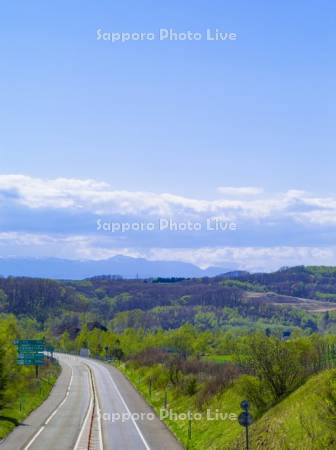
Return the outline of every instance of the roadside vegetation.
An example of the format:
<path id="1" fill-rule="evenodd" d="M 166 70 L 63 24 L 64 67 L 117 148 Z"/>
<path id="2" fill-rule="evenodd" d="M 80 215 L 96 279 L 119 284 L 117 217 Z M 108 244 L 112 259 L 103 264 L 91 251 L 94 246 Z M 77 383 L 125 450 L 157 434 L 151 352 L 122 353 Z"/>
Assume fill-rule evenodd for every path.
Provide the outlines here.
<path id="1" fill-rule="evenodd" d="M 14 427 L 18 425 L 35 409 L 47 398 L 56 380 L 60 370 L 58 366 L 54 363 L 47 363 L 45 367 L 40 367 L 38 380 L 35 376 L 35 367 L 23 367 L 16 364 L 17 353 L 13 341 L 23 336 L 17 321 L 13 316 L 4 317 L 3 315 L 0 319 L 0 439 L 4 438 Z"/>
<path id="2" fill-rule="evenodd" d="M 92 356 L 110 360 L 123 372 L 147 400 L 184 445 L 190 449 L 204 450 L 243 449 L 244 434 L 236 419 L 240 412 L 240 402 L 244 399 L 249 400 L 255 423 L 252 428 L 254 449 L 323 449 L 325 444 L 334 442 L 336 435 L 333 429 L 321 438 L 321 434 L 336 417 L 335 367 L 336 363 L 336 336 L 312 334 L 308 337 L 302 332 L 288 338 L 268 332 L 235 333 L 229 332 L 201 332 L 191 325 L 185 325 L 178 329 L 165 331 L 126 330 L 122 333 L 84 328 L 74 341 L 63 335 L 59 343 L 61 349 L 77 353 L 82 347 L 89 348 Z M 268 427 L 279 430 L 273 435 L 272 446 L 266 438 Z M 290 423 L 289 415 L 296 415 L 301 407 L 301 419 Z M 296 432 L 281 433 L 280 422 L 284 428 L 297 427 Z M 306 429 L 311 430 L 311 438 L 301 439 Z M 313 417 L 315 422 L 315 433 L 309 425 Z M 317 400 L 325 406 L 316 409 Z M 189 425 L 188 414 L 194 417 Z"/>

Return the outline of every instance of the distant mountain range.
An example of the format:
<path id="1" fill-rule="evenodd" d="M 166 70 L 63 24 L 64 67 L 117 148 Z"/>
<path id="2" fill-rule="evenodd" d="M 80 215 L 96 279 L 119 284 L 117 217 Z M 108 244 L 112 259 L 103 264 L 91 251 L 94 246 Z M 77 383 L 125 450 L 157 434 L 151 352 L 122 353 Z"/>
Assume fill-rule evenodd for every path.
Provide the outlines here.
<path id="1" fill-rule="evenodd" d="M 123 256 L 116 256 L 109 259 L 96 261 L 90 260 L 71 260 L 52 258 L 41 259 L 35 258 L 20 259 L 14 258 L 0 258 L 0 275 L 5 276 L 22 276 L 46 278 L 61 279 L 80 279 L 103 275 L 116 275 L 127 278 L 178 277 L 195 277 L 214 276 L 235 270 L 235 267 L 226 268 L 216 267 L 210 267 L 204 270 L 195 265 L 188 263 L 173 261 L 151 261 L 141 258 L 135 258 Z"/>

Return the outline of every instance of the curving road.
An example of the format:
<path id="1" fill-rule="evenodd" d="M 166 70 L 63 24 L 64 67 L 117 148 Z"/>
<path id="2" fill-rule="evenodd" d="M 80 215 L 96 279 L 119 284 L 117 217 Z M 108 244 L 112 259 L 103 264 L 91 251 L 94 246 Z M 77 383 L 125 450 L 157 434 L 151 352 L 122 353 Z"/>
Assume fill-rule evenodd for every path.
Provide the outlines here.
<path id="1" fill-rule="evenodd" d="M 56 355 L 62 367 L 62 373 L 48 399 L 36 410 L 0 444 L 0 450 L 135 450 L 179 450 L 183 449 L 163 423 L 154 415 L 152 410 L 122 374 L 112 366 L 96 360 L 67 355 Z"/>

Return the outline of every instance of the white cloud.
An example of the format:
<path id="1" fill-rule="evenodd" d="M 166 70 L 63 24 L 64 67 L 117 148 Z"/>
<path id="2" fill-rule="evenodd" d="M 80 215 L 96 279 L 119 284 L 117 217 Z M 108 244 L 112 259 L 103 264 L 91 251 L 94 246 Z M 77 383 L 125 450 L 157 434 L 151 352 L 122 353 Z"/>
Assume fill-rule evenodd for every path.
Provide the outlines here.
<path id="1" fill-rule="evenodd" d="M 206 247 L 195 249 L 177 248 L 179 249 L 163 249 L 159 248 L 153 249 L 148 253 L 147 258 L 155 260 L 175 260 L 189 262 L 204 268 L 211 266 L 227 267 L 234 266 L 244 270 L 255 271 L 271 271 L 276 270 L 283 266 L 307 265 L 311 264 L 336 265 L 336 247 L 327 247 L 285 246 L 276 246 L 274 247 L 228 247 L 220 248 Z"/>
<path id="2" fill-rule="evenodd" d="M 109 240 L 105 241 L 98 238 L 78 235 L 72 236 L 51 236 L 40 234 L 0 233 L 0 247 L 2 256 L 6 251 L 6 256 L 27 257 L 32 255 L 32 248 L 34 252 L 32 256 L 41 257 L 54 257 L 84 260 L 100 260 L 110 258 L 117 255 L 122 255 L 137 258 L 145 258 L 152 261 L 175 261 L 188 262 L 203 268 L 214 266 L 227 268 L 234 267 L 251 271 L 271 271 L 276 270 L 283 266 L 308 265 L 336 265 L 336 246 L 326 247 L 289 246 L 259 247 L 248 246 L 244 247 L 210 247 L 188 248 L 162 248 L 158 247 L 146 248 L 120 246 L 120 244 Z"/>
<path id="3" fill-rule="evenodd" d="M 150 248 L 121 246 L 119 242 L 95 236 L 75 235 L 50 235 L 34 233 L 0 233 L 0 250 L 3 257 L 11 256 L 20 257 L 53 257 L 83 260 L 99 260 L 106 259 L 119 255 L 141 258 L 145 258 L 152 261 L 175 261 L 188 262 L 203 268 L 214 266 L 229 268 L 234 268 L 238 267 L 243 270 L 256 271 L 274 271 L 283 266 L 306 265 L 336 265 L 336 246 L 325 247 L 321 246 L 270 246 L 256 247 L 252 246 L 236 247 L 232 246 L 222 247 L 174 248 L 154 247 Z"/>
<path id="4" fill-rule="evenodd" d="M 298 190 L 289 190 L 283 193 L 270 195 L 262 194 L 262 189 L 254 187 L 242 187 L 238 188 L 226 187 L 218 188 L 223 193 L 227 193 L 251 196 L 247 198 L 228 198 L 209 200 L 186 197 L 170 193 L 158 193 L 139 191 L 127 191 L 115 190 L 107 183 L 99 182 L 95 180 L 68 179 L 62 178 L 48 180 L 21 175 L 0 175 L 0 194 L 3 204 L 7 202 L 15 202 L 33 210 L 43 208 L 74 211 L 83 211 L 98 215 L 110 215 L 114 214 L 148 216 L 206 216 L 213 215 L 230 217 L 234 220 L 254 220 L 286 218 L 302 222 L 304 209 L 309 210 L 313 216 L 312 222 L 317 223 L 328 222 L 336 211 L 336 198 L 329 197 L 323 198 L 314 196 Z M 328 211 L 324 216 L 324 220 L 316 220 L 319 211 Z M 256 198 L 250 197 L 257 194 L 261 194 Z"/>
<path id="5" fill-rule="evenodd" d="M 88 179 L 42 179 L 19 175 L 0 175 L 0 205 L 6 213 L 0 220 L 0 225 L 8 224 L 6 228 L 0 229 L 0 255 L 35 256 L 55 256 L 67 258 L 102 259 L 119 254 L 154 259 L 187 261 L 205 267 L 210 265 L 229 266 L 233 264 L 249 270 L 273 270 L 283 265 L 308 264 L 336 264 L 332 233 L 336 223 L 336 197 L 330 196 L 322 197 L 300 190 L 291 189 L 285 192 L 269 195 L 258 188 L 231 188 L 240 190 L 242 197 L 213 199 L 192 198 L 170 193 L 116 190 L 110 184 Z M 126 234 L 122 236 L 96 234 L 96 216 L 104 215 L 112 221 L 115 215 L 133 216 L 135 221 L 167 216 L 178 222 L 190 218 L 197 221 L 212 217 L 218 217 L 238 224 L 239 236 L 246 246 L 236 247 L 230 244 L 237 241 L 227 239 L 228 247 L 220 247 L 220 242 L 203 235 L 199 242 L 196 237 L 186 245 L 184 241 L 171 234 L 170 242 L 164 242 L 156 235 L 155 244 L 140 235 L 132 239 Z M 277 238 L 277 244 L 268 247 L 271 240 L 268 235 L 267 245 L 262 230 Z M 79 222 L 81 216 L 76 215 L 77 210 L 85 213 L 85 225 Z M 287 243 L 287 233 L 291 234 L 291 246 L 281 245 Z M 18 215 L 20 223 L 14 214 L 16 205 L 20 206 Z M 62 217 L 59 226 L 53 217 Z M 329 240 L 332 245 L 328 248 L 323 246 Z M 12 210 L 13 216 L 12 221 L 7 220 Z M 255 235 L 250 241 L 251 229 Z M 304 234 L 307 229 L 312 234 Z M 158 247 L 162 241 L 162 248 Z"/>
<path id="6" fill-rule="evenodd" d="M 217 188 L 218 192 L 225 195 L 234 196 L 251 196 L 257 195 L 263 193 L 263 189 L 258 187 L 235 187 L 225 186 L 221 186 Z"/>

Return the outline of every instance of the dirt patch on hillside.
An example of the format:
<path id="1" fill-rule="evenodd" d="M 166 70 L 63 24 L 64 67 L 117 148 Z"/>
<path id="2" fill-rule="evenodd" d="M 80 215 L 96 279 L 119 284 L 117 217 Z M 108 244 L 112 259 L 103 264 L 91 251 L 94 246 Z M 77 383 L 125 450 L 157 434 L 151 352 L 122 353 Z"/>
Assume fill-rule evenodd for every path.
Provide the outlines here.
<path id="1" fill-rule="evenodd" d="M 256 300 L 260 302 L 264 302 L 270 304 L 288 306 L 299 308 L 311 312 L 319 312 L 332 311 L 336 310 L 336 303 L 321 301 L 290 296 L 277 294 L 272 292 L 263 293 L 251 292 L 246 292 L 245 298 L 249 300 Z"/>

